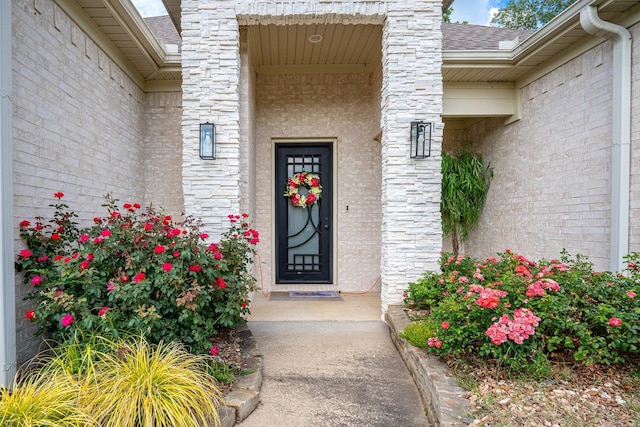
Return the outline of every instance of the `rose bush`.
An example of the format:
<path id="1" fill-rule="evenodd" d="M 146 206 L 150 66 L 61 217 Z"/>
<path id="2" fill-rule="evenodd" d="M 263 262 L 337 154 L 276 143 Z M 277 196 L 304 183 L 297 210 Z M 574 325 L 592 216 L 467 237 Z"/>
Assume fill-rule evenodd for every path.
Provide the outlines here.
<path id="1" fill-rule="evenodd" d="M 255 245 L 259 240 L 258 232 L 250 228 L 247 214 L 229 216 L 230 226 L 218 243 L 207 244 L 208 235 L 200 231 L 201 222 L 190 217 L 180 224 L 151 206 L 144 208 L 135 203 L 126 203 L 119 207 L 116 200 L 107 195 L 105 205 L 107 216 L 94 218 L 93 226 L 80 229 L 73 220 L 76 216 L 62 200 L 64 194 L 56 193 L 57 203 L 52 205 L 56 213 L 49 222 L 37 217 L 34 224 L 27 220 L 20 222 L 20 233 L 27 245 L 18 255 L 17 269 L 24 272 L 24 281 L 34 289 L 25 298 L 35 300 L 36 308 L 25 313 L 25 317 L 39 324 L 38 334 L 44 334 L 61 343 L 71 339 L 76 331 L 90 331 L 109 338 L 115 338 L 128 333 L 142 333 L 152 343 L 180 341 L 197 353 L 209 352 L 211 346 L 210 339 L 220 327 L 233 327 L 243 321 L 243 314 L 248 313 L 248 293 L 255 281 L 249 270 Z"/>
<path id="2" fill-rule="evenodd" d="M 593 271 L 592 265 L 581 256 L 572 257 L 564 252 L 559 260 L 533 262 L 526 257 L 508 251 L 480 262 L 469 257 L 456 256 L 446 253 L 441 257 L 441 272 L 428 272 L 418 281 L 410 284 L 404 301 L 409 308 L 427 310 L 428 316 L 408 328 L 403 334 L 408 339 L 428 335 L 426 341 L 411 339 L 413 344 L 424 347 L 436 354 L 476 354 L 497 360 L 517 370 L 542 372 L 551 360 L 561 360 L 566 362 L 610 364 L 632 360 L 640 355 L 640 298 L 635 297 L 640 285 L 640 254 L 634 253 L 625 257 L 628 264 L 626 274 L 615 274 Z M 419 328 L 424 332 L 418 332 L 410 328 Z"/>

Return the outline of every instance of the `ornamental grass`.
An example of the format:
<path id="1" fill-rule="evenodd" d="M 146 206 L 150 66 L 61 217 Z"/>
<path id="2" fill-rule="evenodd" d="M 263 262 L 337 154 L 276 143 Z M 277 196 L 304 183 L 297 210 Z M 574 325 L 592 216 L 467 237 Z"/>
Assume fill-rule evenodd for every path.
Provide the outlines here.
<path id="1" fill-rule="evenodd" d="M 194 355 L 185 350 L 183 346 L 175 342 L 150 346 L 142 337 L 133 342 L 116 342 L 115 351 L 107 353 L 95 363 L 95 379 L 90 382 L 90 387 L 80 396 L 79 403 L 103 427 L 195 427 L 219 425 L 218 407 L 221 401 L 221 395 L 216 386 L 215 379 L 207 373 L 207 356 Z"/>
<path id="2" fill-rule="evenodd" d="M 17 380 L 12 391 L 3 390 L 0 402 L 0 426 L 96 427 L 211 427 L 220 425 L 218 410 L 222 402 L 215 378 L 208 373 L 208 356 L 191 354 L 178 342 L 150 344 L 142 336 L 110 341 L 96 335 L 90 337 L 86 335 L 52 349 L 37 359 L 37 366 Z"/>
<path id="3" fill-rule="evenodd" d="M 53 380 L 45 375 L 32 374 L 22 379 L 15 381 L 11 390 L 5 389 L 0 390 L 0 424 L 4 427 L 69 427 L 90 426 L 94 425 L 90 417 L 80 408 L 76 406 L 78 395 L 78 387 L 74 382 Z"/>

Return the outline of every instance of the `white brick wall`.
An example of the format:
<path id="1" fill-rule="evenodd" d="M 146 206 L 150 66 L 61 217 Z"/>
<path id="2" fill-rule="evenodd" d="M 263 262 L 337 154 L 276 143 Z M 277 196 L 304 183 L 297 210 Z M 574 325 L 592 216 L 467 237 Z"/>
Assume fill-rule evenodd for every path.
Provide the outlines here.
<path id="1" fill-rule="evenodd" d="M 337 271 L 334 277 L 334 285 L 325 288 L 346 291 L 366 291 L 379 277 L 381 209 L 380 202 L 381 168 L 380 143 L 373 139 L 379 131 L 379 106 L 374 102 L 380 86 L 372 86 L 367 74 L 316 74 L 288 75 L 262 75 L 258 77 L 257 92 L 257 167 L 256 182 L 257 228 L 262 231 L 261 258 L 269 262 L 273 257 L 273 207 L 276 197 L 282 197 L 285 183 L 281 183 L 282 190 L 275 194 L 276 184 L 273 179 L 274 161 L 274 138 L 283 137 L 328 139 L 337 138 L 332 151 L 338 165 L 334 173 L 334 190 L 337 195 L 333 216 L 337 225 L 336 260 Z M 280 285 L 270 286 L 276 281 L 270 263 L 262 267 L 267 290 L 279 290 L 300 289 L 294 286 Z M 313 289 L 322 289 L 326 287 L 313 285 Z"/>
<path id="2" fill-rule="evenodd" d="M 523 88 L 523 117 L 521 121 L 505 127 L 502 119 L 487 119 L 471 128 L 468 132 L 447 131 L 446 150 L 453 151 L 463 141 L 482 142 L 480 149 L 487 163 L 491 161 L 495 174 L 478 230 L 471 235 L 465 247 L 467 253 L 479 257 L 486 257 L 508 248 L 534 258 L 555 258 L 564 247 L 573 255 L 580 253 L 588 256 L 598 270 L 609 270 L 610 230 L 612 76 L 611 43 L 606 42 Z M 639 113 L 640 49 L 636 42 L 634 46 L 632 144 L 630 234 L 630 251 L 640 251 L 640 143 Z M 633 28 L 634 38 L 638 36 L 639 28 L 638 24 Z"/>
<path id="3" fill-rule="evenodd" d="M 123 201 L 144 201 L 143 150 L 143 94 L 52 1 L 44 0 L 35 2 L 24 0 L 15 0 L 13 4 L 13 59 L 14 112 L 13 121 L 14 151 L 14 206 L 16 229 L 16 251 L 24 246 L 19 239 L 17 225 L 22 218 L 32 220 L 37 214 L 50 218 L 51 210 L 46 206 L 53 201 L 53 192 L 65 192 L 65 199 L 85 222 L 105 210 L 100 206 L 108 192 Z M 23 362 L 37 350 L 38 340 L 33 338 L 34 327 L 23 318 L 28 305 L 21 300 L 28 290 L 18 278 L 16 300 L 18 363 Z"/>
<path id="4" fill-rule="evenodd" d="M 189 213 L 201 217 L 216 228 L 223 229 L 221 218 L 239 208 L 241 183 L 242 145 L 251 143 L 249 137 L 240 137 L 240 77 L 239 24 L 352 23 L 384 23 L 381 125 L 383 130 L 382 153 L 382 256 L 381 267 L 383 308 L 389 303 L 399 301 L 408 281 L 415 280 L 423 271 L 436 267 L 441 244 L 441 233 L 439 221 L 440 167 L 439 155 L 442 133 L 440 118 L 442 101 L 441 64 L 441 1 L 315 1 L 225 2 L 188 0 L 182 2 L 183 54 L 183 130 L 184 140 L 183 163 L 185 207 Z M 421 161 L 410 160 L 408 147 L 409 123 L 415 119 L 435 122 L 433 158 Z M 218 159 L 212 162 L 201 162 L 197 156 L 197 135 L 198 123 L 213 120 L 220 132 Z M 263 243 L 268 236 L 263 229 Z"/>
<path id="5" fill-rule="evenodd" d="M 145 131 L 144 152 L 144 196 L 146 205 L 152 202 L 154 206 L 163 208 L 167 214 L 171 215 L 175 218 L 179 218 L 184 211 L 184 203 L 182 190 L 182 142 L 181 123 L 182 109 L 181 105 L 182 99 L 180 92 L 172 92 L 168 93 L 145 93 L 144 114 Z"/>

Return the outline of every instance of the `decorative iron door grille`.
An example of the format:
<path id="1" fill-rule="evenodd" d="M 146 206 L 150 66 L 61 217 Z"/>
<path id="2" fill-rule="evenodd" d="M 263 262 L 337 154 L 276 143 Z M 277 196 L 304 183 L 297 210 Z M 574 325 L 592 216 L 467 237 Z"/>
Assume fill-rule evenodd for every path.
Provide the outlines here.
<path id="1" fill-rule="evenodd" d="M 332 147 L 330 143 L 315 143 L 311 144 L 276 144 L 275 222 L 276 226 L 276 283 L 281 284 L 297 283 L 304 284 L 332 283 Z M 301 172 L 308 172 L 318 176 L 322 190 L 321 197 L 314 203 L 306 207 L 294 206 L 288 197 L 284 196 L 289 177 Z M 300 185 L 299 194 L 307 196 L 308 192 L 306 187 Z"/>

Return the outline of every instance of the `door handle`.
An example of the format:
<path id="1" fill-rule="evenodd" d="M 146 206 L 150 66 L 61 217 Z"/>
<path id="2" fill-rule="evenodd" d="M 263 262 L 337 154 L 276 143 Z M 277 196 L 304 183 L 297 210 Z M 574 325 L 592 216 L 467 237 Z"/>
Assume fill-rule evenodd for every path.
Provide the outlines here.
<path id="1" fill-rule="evenodd" d="M 328 225 L 329 219 L 330 218 L 326 217 L 324 219 L 324 229 L 327 230 L 329 229 L 329 223 Z"/>

